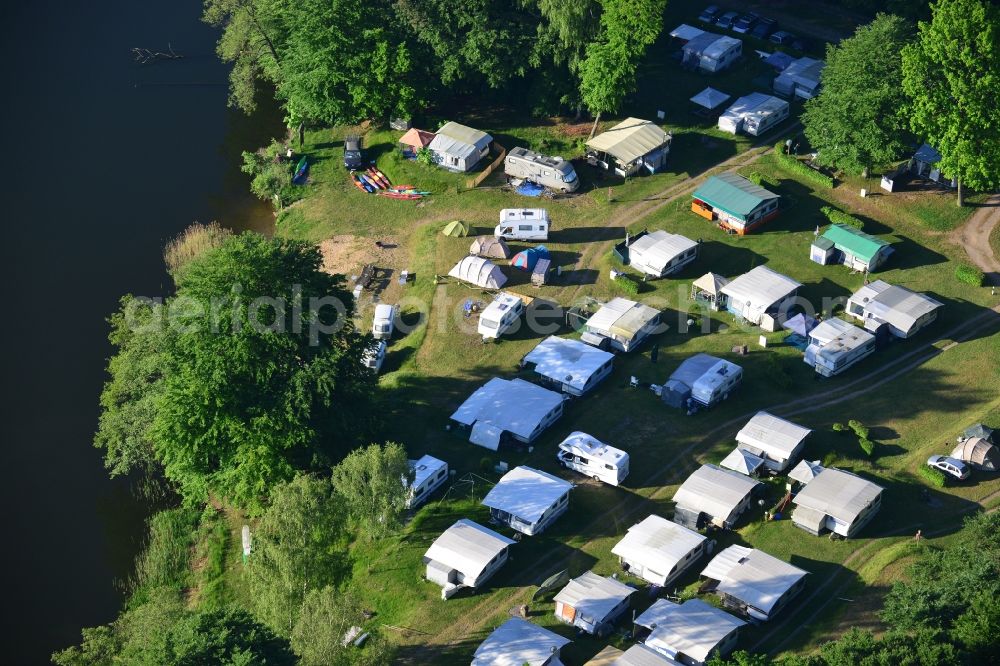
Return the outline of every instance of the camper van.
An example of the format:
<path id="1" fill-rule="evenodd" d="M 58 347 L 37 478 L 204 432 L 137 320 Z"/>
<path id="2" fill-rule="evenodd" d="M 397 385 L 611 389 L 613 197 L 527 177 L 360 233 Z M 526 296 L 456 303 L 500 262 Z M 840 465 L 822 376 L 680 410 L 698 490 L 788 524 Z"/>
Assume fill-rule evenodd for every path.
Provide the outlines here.
<path id="1" fill-rule="evenodd" d="M 393 332 L 395 319 L 397 314 L 397 305 L 380 304 L 376 306 L 373 320 L 372 333 L 376 339 L 382 340 L 391 338 Z"/>
<path id="2" fill-rule="evenodd" d="M 515 147 L 508 152 L 504 166 L 506 175 L 511 178 L 524 179 L 555 191 L 566 193 L 575 191 L 579 186 L 579 181 L 572 163 L 560 157 L 550 157 L 519 147 Z"/>
<path id="3" fill-rule="evenodd" d="M 500 213 L 500 224 L 495 228 L 494 236 L 508 240 L 528 241 L 547 240 L 550 222 L 546 209 L 503 209 Z"/>
<path id="4" fill-rule="evenodd" d="M 585 433 L 577 431 L 570 434 L 558 447 L 557 459 L 560 465 L 610 485 L 617 486 L 625 479 L 629 472 L 629 457 L 626 452 L 610 446 Z"/>
<path id="5" fill-rule="evenodd" d="M 500 292 L 493 301 L 480 314 L 477 332 L 482 336 L 483 340 L 496 339 L 515 326 L 521 316 L 525 311 L 525 304 L 520 296 L 507 292 Z"/>

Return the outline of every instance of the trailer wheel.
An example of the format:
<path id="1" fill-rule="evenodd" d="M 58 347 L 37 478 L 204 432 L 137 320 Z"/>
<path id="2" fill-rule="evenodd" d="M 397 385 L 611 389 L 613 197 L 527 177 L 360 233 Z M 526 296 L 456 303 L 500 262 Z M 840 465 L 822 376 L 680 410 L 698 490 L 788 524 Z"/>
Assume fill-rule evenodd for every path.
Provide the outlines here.
<path id="1" fill-rule="evenodd" d="M 595 475 L 592 476 L 593 480 L 600 482 L 601 480 L 599 476 L 595 474 Z"/>

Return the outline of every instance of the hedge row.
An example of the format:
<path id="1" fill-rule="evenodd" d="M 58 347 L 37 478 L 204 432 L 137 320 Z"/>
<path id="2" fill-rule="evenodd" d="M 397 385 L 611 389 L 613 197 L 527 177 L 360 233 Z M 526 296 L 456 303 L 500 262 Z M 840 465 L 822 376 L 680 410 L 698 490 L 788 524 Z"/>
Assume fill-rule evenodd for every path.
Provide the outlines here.
<path id="1" fill-rule="evenodd" d="M 934 487 L 941 488 L 946 485 L 946 477 L 943 472 L 935 468 L 930 467 L 926 465 L 922 465 L 919 469 L 919 474 Z"/>
<path id="2" fill-rule="evenodd" d="M 985 278 L 984 272 L 976 267 L 965 263 L 958 265 L 955 270 L 955 276 L 957 280 L 974 286 L 979 287 L 983 285 Z"/>
<path id="3" fill-rule="evenodd" d="M 863 222 L 857 218 L 831 206 L 822 206 L 821 211 L 832 224 L 840 224 L 853 227 L 859 230 L 863 230 Z"/>
<path id="4" fill-rule="evenodd" d="M 783 168 L 793 173 L 822 186 L 832 188 L 834 185 L 834 179 L 805 165 L 794 156 L 788 155 L 784 153 L 785 146 L 783 141 L 779 141 L 775 146 L 775 154 L 779 164 Z"/>

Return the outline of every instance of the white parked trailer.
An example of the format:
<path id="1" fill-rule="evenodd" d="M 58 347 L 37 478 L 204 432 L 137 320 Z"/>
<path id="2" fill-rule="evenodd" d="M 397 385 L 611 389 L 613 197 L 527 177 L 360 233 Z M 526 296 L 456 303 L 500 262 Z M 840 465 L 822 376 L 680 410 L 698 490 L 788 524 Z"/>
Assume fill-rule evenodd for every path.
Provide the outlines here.
<path id="1" fill-rule="evenodd" d="M 788 118 L 790 111 L 789 103 L 779 98 L 761 93 L 752 93 L 736 100 L 718 119 L 718 129 L 735 135 L 741 131 L 752 136 L 759 136 L 764 134 L 770 129 Z"/>
<path id="2" fill-rule="evenodd" d="M 505 172 L 508 177 L 528 180 L 544 187 L 560 192 L 572 192 L 578 189 L 580 183 L 572 163 L 560 157 L 549 157 L 521 147 L 514 147 L 507 154 L 504 165 Z"/>
<path id="3" fill-rule="evenodd" d="M 492 521 L 507 525 L 516 531 L 529 536 L 539 534 L 567 510 L 569 493 L 574 485 L 548 473 L 526 466 L 518 466 L 506 473 L 482 500 L 482 504 L 490 508 Z"/>
<path id="4" fill-rule="evenodd" d="M 578 431 L 574 431 L 558 445 L 557 459 L 562 466 L 613 486 L 619 485 L 629 473 L 629 457 L 626 452 L 606 444 L 588 434 Z"/>
<path id="5" fill-rule="evenodd" d="M 514 541 L 470 520 L 460 519 L 438 537 L 427 551 L 423 559 L 426 565 L 426 579 L 442 586 L 442 598 L 447 599 L 464 587 L 474 588 L 482 585 L 501 568 L 508 558 L 508 548 Z"/>
<path id="6" fill-rule="evenodd" d="M 406 508 L 415 508 L 420 505 L 437 489 L 447 481 L 449 474 L 449 468 L 446 462 L 429 455 L 424 455 L 418 460 L 410 460 L 409 465 L 414 474 L 414 478 L 409 487 L 409 496 L 406 502 Z"/>
<path id="7" fill-rule="evenodd" d="M 658 230 L 638 237 L 628 245 L 629 265 L 647 275 L 658 279 L 677 272 L 696 259 L 699 244 L 679 234 L 673 234 L 663 230 Z"/>
<path id="8" fill-rule="evenodd" d="M 540 343 L 522 359 L 522 366 L 532 368 L 537 374 L 544 385 L 571 395 L 580 396 L 593 389 L 610 374 L 613 368 L 614 355 L 577 340 L 550 336 Z"/>
<path id="9" fill-rule="evenodd" d="M 586 321 L 581 341 L 601 348 L 609 347 L 623 352 L 627 352 L 637 347 L 647 337 L 656 331 L 660 324 L 661 311 L 625 298 L 616 297 L 607 303 L 603 304 L 599 310 Z"/>
<path id="10" fill-rule="evenodd" d="M 500 213 L 500 222 L 494 230 L 495 237 L 511 240 L 525 241 L 548 240 L 551 223 L 546 209 L 503 209 Z"/>
<path id="11" fill-rule="evenodd" d="M 812 367 L 822 376 L 834 376 L 846 370 L 873 353 L 877 347 L 875 335 L 840 319 L 832 318 L 821 322 L 808 333 L 808 345 L 804 354 L 804 362 Z"/>
<path id="12" fill-rule="evenodd" d="M 612 553 L 618 556 L 623 569 L 629 573 L 661 587 L 667 586 L 679 577 L 704 554 L 706 538 L 698 533 L 657 515 L 651 515 L 629 528 L 627 534 L 612 548 Z"/>
<path id="13" fill-rule="evenodd" d="M 508 331 L 515 328 L 525 311 L 525 305 L 523 300 L 520 296 L 507 292 L 500 292 L 488 306 L 480 314 L 477 330 L 484 340 L 497 339 Z"/>

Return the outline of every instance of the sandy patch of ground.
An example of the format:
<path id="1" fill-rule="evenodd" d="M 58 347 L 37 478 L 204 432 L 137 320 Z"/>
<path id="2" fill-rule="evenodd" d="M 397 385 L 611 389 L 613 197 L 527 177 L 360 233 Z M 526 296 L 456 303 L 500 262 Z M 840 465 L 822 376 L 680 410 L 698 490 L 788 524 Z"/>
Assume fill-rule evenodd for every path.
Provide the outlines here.
<path id="1" fill-rule="evenodd" d="M 320 242 L 319 246 L 323 259 L 322 270 L 331 274 L 358 275 L 365 264 L 371 263 L 380 268 L 390 268 L 396 270 L 406 268 L 400 264 L 405 261 L 405 254 L 401 249 L 396 239 L 391 237 L 375 239 L 350 235 L 337 235 Z M 376 246 L 376 240 L 381 241 L 382 247 Z"/>

